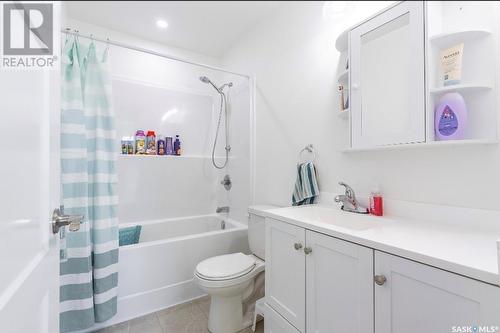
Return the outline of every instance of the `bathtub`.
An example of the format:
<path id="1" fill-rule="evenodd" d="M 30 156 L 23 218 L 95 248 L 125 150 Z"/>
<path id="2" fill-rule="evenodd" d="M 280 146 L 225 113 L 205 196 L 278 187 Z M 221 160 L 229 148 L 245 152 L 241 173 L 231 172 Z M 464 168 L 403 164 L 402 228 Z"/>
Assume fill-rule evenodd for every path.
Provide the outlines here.
<path id="1" fill-rule="evenodd" d="M 247 225 L 218 215 L 205 215 L 192 217 L 121 224 L 120 228 L 140 224 L 142 228 L 139 244 L 120 247 L 119 254 L 118 313 L 106 326 L 134 318 L 200 297 L 204 295 L 193 280 L 193 273 L 197 263 L 209 257 L 236 252 L 249 253 L 247 237 Z"/>

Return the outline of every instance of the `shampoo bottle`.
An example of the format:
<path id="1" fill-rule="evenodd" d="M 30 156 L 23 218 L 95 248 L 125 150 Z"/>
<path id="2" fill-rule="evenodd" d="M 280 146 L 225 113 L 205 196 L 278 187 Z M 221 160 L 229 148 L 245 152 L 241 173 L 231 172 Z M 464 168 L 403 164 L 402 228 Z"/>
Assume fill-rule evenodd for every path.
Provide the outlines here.
<path id="1" fill-rule="evenodd" d="M 174 155 L 180 156 L 181 154 L 181 143 L 179 137 L 179 135 L 176 135 L 176 138 L 174 142 Z"/>

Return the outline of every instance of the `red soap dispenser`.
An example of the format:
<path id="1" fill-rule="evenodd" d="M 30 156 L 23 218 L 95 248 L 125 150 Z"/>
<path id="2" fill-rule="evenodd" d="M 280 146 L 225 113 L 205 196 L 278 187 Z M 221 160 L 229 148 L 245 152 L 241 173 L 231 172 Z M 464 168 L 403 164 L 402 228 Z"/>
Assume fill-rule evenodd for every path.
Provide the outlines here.
<path id="1" fill-rule="evenodd" d="M 377 216 L 383 216 L 383 198 L 381 193 L 378 189 L 373 191 L 372 190 L 370 197 L 370 207 L 369 209 L 371 214 Z"/>

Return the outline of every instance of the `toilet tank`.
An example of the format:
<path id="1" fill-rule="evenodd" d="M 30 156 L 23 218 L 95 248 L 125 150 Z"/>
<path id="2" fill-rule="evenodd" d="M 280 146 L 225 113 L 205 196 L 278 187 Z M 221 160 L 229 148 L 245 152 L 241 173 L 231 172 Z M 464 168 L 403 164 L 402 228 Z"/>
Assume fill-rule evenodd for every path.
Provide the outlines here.
<path id="1" fill-rule="evenodd" d="M 258 205 L 256 206 L 250 206 L 248 209 L 248 236 L 249 246 L 252 253 L 264 261 L 265 259 L 265 211 L 271 209 L 278 208 L 277 206 L 265 205 Z"/>

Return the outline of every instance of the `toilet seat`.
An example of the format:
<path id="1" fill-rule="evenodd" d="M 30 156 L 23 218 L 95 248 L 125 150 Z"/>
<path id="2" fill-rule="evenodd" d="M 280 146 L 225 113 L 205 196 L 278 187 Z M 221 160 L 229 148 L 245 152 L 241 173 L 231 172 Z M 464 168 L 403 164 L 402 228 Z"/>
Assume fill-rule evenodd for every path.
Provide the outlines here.
<path id="1" fill-rule="evenodd" d="M 243 255 L 243 256 L 253 260 L 254 264 L 250 267 L 230 277 L 216 279 L 203 276 L 198 271 L 198 265 L 194 273 L 195 278 L 198 284 L 203 287 L 216 289 L 220 288 L 224 288 L 235 287 L 235 286 L 248 283 L 251 280 L 259 273 L 264 271 L 265 267 L 265 262 L 257 257 L 253 255 Z M 210 258 L 206 260 L 214 259 Z"/>
<path id="2" fill-rule="evenodd" d="M 195 273 L 199 277 L 206 280 L 217 281 L 234 279 L 247 274 L 255 268 L 256 264 L 255 257 L 246 255 L 242 253 L 233 253 L 231 254 L 223 255 L 210 258 L 204 260 L 197 265 Z"/>

